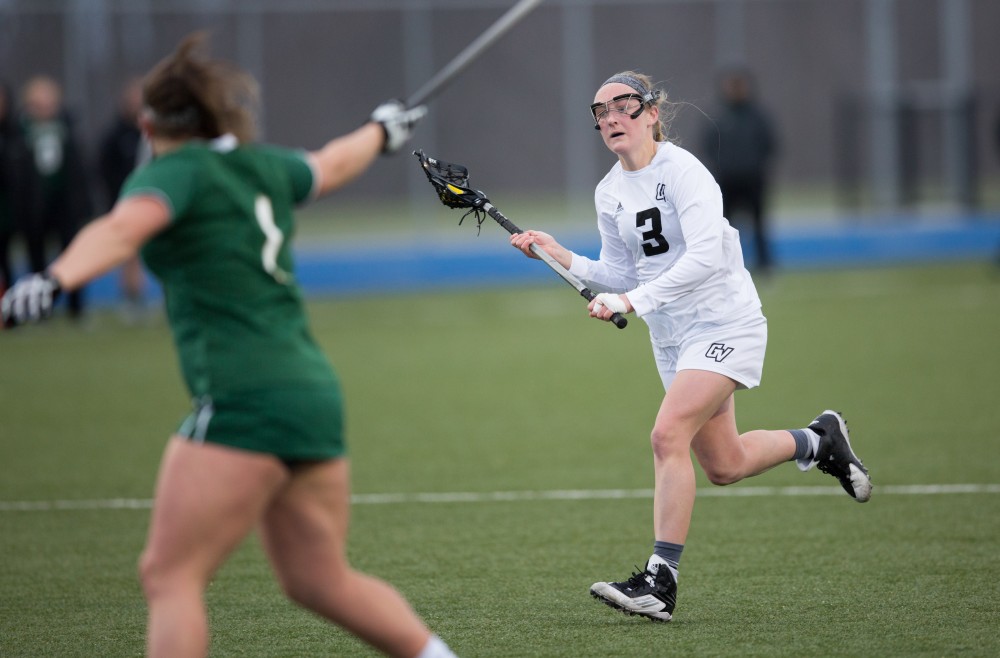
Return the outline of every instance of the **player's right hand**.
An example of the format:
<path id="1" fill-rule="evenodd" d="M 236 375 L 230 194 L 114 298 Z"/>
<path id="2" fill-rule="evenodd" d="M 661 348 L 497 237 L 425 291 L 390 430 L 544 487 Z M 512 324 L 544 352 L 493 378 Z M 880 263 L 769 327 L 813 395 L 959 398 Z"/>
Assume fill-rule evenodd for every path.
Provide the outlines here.
<path id="1" fill-rule="evenodd" d="M 427 112 L 426 106 L 422 105 L 407 109 L 402 101 L 396 100 L 389 100 L 376 107 L 369 118 L 382 126 L 385 138 L 381 152 L 391 154 L 399 150 L 410 138 L 417 124 Z"/>
<path id="2" fill-rule="evenodd" d="M 54 276 L 47 272 L 27 275 L 17 280 L 13 286 L 5 293 L 0 301 L 0 318 L 4 327 L 12 327 L 29 322 L 37 322 L 51 316 L 53 307 L 61 291 L 61 286 Z"/>
<path id="3" fill-rule="evenodd" d="M 537 259 L 540 257 L 531 251 L 531 245 L 536 245 L 540 248 L 548 250 L 552 245 L 558 246 L 553 237 L 545 232 L 534 230 L 526 230 L 520 233 L 512 234 L 510 240 L 510 244 L 530 258 Z"/>
<path id="4" fill-rule="evenodd" d="M 591 316 L 603 320 L 610 320 L 613 314 L 616 313 L 623 315 L 631 311 L 632 309 L 625 296 L 612 293 L 600 293 L 594 297 L 588 306 Z"/>

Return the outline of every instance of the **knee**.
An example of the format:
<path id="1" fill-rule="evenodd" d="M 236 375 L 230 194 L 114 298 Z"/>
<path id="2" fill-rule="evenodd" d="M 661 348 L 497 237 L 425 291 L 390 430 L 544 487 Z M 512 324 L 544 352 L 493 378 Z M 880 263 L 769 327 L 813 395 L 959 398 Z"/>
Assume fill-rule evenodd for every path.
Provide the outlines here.
<path id="1" fill-rule="evenodd" d="M 650 437 L 654 460 L 659 461 L 669 460 L 681 456 L 688 457 L 690 448 L 690 440 L 684 437 L 669 424 L 657 424 L 652 431 Z"/>
<path id="2" fill-rule="evenodd" d="M 335 578 L 331 577 L 317 578 L 304 573 L 293 573 L 283 572 L 279 570 L 277 574 L 278 583 L 283 593 L 290 601 L 303 608 L 322 613 L 331 607 L 335 609 L 345 602 L 344 587 L 348 579 L 343 576 Z"/>
<path id="3" fill-rule="evenodd" d="M 140 556 L 137 567 L 139 580 L 147 601 L 179 595 L 188 595 L 204 591 L 211 576 L 193 564 L 165 558 L 164 554 L 147 547 Z"/>
<path id="4" fill-rule="evenodd" d="M 737 469 L 724 466 L 712 465 L 702 465 L 703 470 L 711 483 L 718 486 L 726 486 L 738 482 L 743 479 L 742 475 Z"/>
<path id="5" fill-rule="evenodd" d="M 278 582 L 280 588 L 285 597 L 300 607 L 311 610 L 315 608 L 319 598 L 318 594 L 312 586 L 306 581 L 290 579 L 279 577 Z M 333 595 L 335 591 L 328 591 L 327 595 Z"/>
<path id="6" fill-rule="evenodd" d="M 151 599 L 164 590 L 168 581 L 161 561 L 156 557 L 155 553 L 147 548 L 140 556 L 137 567 L 139 580 L 147 600 Z"/>

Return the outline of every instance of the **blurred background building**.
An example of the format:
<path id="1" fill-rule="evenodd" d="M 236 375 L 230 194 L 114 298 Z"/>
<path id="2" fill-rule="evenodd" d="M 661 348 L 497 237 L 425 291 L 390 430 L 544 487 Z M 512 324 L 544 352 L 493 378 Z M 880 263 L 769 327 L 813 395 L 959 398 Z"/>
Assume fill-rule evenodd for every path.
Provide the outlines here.
<path id="1" fill-rule="evenodd" d="M 997 124 L 1000 113 L 1000 3 L 996 0 L 547 0 L 480 58 L 434 101 L 412 144 L 440 158 L 469 166 L 473 185 L 487 189 L 492 198 L 553 198 L 589 206 L 595 185 L 614 160 L 594 133 L 588 107 L 600 82 L 616 71 L 633 68 L 651 75 L 680 105 L 672 136 L 696 152 L 716 100 L 718 72 L 736 65 L 754 72 L 760 102 L 771 114 L 782 145 L 774 167 L 775 211 L 800 215 L 812 208 L 832 209 L 837 216 L 924 211 L 968 214 L 996 208 L 1000 171 Z M 122 85 L 169 52 L 184 35 L 199 28 L 211 31 L 213 54 L 234 60 L 257 76 L 262 85 L 261 136 L 268 141 L 309 148 L 360 124 L 379 101 L 412 93 L 512 4 L 511 0 L 0 0 L 0 76 L 16 89 L 32 75 L 43 73 L 59 79 L 91 151 L 115 111 Z M 412 158 L 404 155 L 385 159 L 339 198 L 396 200 L 427 205 L 429 190 Z"/>

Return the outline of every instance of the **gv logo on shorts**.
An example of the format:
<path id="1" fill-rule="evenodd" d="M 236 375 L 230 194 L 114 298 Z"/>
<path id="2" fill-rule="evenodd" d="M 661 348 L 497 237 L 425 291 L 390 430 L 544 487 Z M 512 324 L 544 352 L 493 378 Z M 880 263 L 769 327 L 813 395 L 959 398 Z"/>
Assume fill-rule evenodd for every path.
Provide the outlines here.
<path id="1" fill-rule="evenodd" d="M 721 343 L 712 343 L 704 356 L 711 358 L 721 363 L 726 358 L 733 352 L 734 348 L 728 347 Z"/>

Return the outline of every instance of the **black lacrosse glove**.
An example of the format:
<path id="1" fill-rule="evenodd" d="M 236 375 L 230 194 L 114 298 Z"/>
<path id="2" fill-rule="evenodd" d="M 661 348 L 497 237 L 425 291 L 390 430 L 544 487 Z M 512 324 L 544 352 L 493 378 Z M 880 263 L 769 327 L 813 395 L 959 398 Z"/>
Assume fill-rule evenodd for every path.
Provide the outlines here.
<path id="1" fill-rule="evenodd" d="M 370 116 L 370 120 L 380 124 L 384 133 L 383 153 L 390 154 L 394 153 L 409 140 L 417 124 L 427 112 L 426 106 L 421 105 L 408 109 L 402 101 L 396 100 L 389 100 L 376 107 Z"/>
<path id="2" fill-rule="evenodd" d="M 51 316 L 53 307 L 61 292 L 61 286 L 56 278 L 47 272 L 27 275 L 19 279 L 4 295 L 0 301 L 0 316 L 4 327 L 12 327 L 30 322 L 37 322 Z"/>

